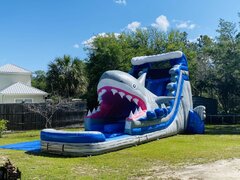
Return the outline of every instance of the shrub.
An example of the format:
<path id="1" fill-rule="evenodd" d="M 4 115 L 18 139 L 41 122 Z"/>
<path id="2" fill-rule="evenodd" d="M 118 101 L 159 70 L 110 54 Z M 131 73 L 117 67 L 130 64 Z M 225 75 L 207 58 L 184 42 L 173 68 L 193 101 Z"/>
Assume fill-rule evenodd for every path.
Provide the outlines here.
<path id="1" fill-rule="evenodd" d="M 8 121 L 3 119 L 1 119 L 0 122 L 0 139 L 2 136 L 3 131 L 7 130 L 7 126 L 6 126 Z"/>

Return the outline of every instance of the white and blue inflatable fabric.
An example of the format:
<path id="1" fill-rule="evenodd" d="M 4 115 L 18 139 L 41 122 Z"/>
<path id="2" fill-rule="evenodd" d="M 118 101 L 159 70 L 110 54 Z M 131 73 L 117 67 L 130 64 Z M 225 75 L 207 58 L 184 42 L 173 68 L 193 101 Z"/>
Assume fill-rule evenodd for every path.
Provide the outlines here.
<path id="1" fill-rule="evenodd" d="M 189 75 L 189 70 L 186 56 L 180 51 L 176 51 L 157 55 L 136 57 L 131 60 L 132 64 L 132 68 L 129 73 L 116 70 L 107 71 L 102 75 L 98 84 L 97 90 L 99 106 L 88 112 L 84 120 L 85 131 L 77 132 L 72 132 L 60 131 L 52 129 L 44 129 L 41 133 L 41 149 L 45 152 L 66 155 L 80 156 L 93 155 L 104 153 L 151 141 L 157 139 L 174 135 L 183 132 L 200 134 L 204 133 L 205 106 L 200 106 L 193 109 L 192 96 Z"/>

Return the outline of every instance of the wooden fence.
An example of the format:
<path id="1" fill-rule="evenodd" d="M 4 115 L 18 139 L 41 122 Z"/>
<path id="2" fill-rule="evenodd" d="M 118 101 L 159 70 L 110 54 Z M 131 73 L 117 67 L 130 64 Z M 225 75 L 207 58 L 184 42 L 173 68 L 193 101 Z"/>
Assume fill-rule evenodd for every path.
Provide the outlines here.
<path id="1" fill-rule="evenodd" d="M 22 104 L 0 104 L 0 119 L 3 119 L 8 120 L 8 125 L 7 123 L 8 130 L 24 130 L 41 129 L 45 128 L 45 124 L 46 120 L 40 115 L 31 111 Z M 74 103 L 73 102 L 74 107 L 67 111 L 63 110 L 59 110 L 53 115 L 52 122 L 52 128 L 61 127 L 72 125 L 82 125 L 84 116 L 86 113 L 86 101 L 79 101 Z M 205 124 L 240 124 L 240 115 L 207 115 L 205 122 Z M 73 109 L 75 110 L 70 110 Z"/>
<path id="2" fill-rule="evenodd" d="M 224 125 L 231 124 L 240 124 L 240 115 L 238 114 L 231 114 L 233 115 L 229 114 L 227 115 L 223 114 L 219 114 L 217 115 L 207 115 L 205 122 L 207 124 L 220 124 L 218 125 L 224 124 L 222 125 L 226 124 Z"/>
<path id="3" fill-rule="evenodd" d="M 8 122 L 7 126 L 8 130 L 25 130 L 40 129 L 45 128 L 45 124 L 46 120 L 39 114 L 31 111 L 23 104 L 0 104 L 0 119 L 4 119 L 9 121 Z M 74 103 L 75 108 L 73 109 L 75 110 L 57 110 L 53 116 L 52 121 L 52 126 L 53 128 L 58 127 L 62 127 L 77 124 L 81 125 L 82 123 L 83 125 L 83 118 L 86 112 L 86 101 L 79 101 Z"/>

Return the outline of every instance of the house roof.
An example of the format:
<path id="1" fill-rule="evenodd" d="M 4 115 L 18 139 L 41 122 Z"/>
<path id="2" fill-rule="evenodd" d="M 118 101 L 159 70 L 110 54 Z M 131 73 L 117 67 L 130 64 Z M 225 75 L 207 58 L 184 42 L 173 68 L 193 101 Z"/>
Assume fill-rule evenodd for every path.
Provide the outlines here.
<path id="1" fill-rule="evenodd" d="M 26 85 L 19 82 L 16 83 L 0 91 L 0 94 L 9 95 L 46 95 L 49 94 L 45 92 L 36 88 L 29 86 Z"/>
<path id="2" fill-rule="evenodd" d="M 7 64 L 0 67 L 0 73 L 15 73 L 13 74 L 17 73 L 26 74 L 31 74 L 31 72 L 27 70 L 12 64 Z"/>

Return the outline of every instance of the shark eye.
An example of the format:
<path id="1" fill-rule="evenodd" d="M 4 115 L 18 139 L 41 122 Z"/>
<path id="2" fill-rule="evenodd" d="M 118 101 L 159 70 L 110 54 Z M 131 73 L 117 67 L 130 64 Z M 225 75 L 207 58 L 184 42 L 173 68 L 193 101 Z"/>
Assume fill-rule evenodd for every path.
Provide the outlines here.
<path id="1" fill-rule="evenodd" d="M 132 86 L 135 90 L 137 88 L 136 84 L 132 84 Z"/>

